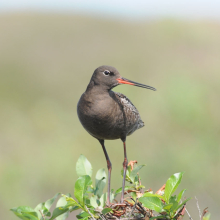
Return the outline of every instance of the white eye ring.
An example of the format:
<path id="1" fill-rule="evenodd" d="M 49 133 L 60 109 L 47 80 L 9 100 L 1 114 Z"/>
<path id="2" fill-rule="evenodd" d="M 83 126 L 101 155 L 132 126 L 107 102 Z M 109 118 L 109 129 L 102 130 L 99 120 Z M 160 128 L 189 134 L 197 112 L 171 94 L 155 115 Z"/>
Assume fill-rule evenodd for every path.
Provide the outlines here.
<path id="1" fill-rule="evenodd" d="M 110 72 L 109 70 L 105 70 L 104 72 L 103 70 L 103 74 L 106 76 L 109 76 Z"/>

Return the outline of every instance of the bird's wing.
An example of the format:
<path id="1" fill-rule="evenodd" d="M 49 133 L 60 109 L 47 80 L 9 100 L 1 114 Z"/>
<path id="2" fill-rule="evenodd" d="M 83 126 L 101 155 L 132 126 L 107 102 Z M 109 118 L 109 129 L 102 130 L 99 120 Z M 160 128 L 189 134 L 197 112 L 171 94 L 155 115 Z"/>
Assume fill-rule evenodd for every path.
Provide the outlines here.
<path id="1" fill-rule="evenodd" d="M 121 103 L 124 107 L 125 108 L 126 108 L 139 115 L 139 113 L 135 106 L 134 105 L 126 96 L 121 93 L 115 92 L 116 96 Z"/>
<path id="2" fill-rule="evenodd" d="M 121 104 L 122 107 L 123 105 L 123 109 L 127 119 L 127 124 L 130 128 L 131 126 L 131 132 L 130 130 L 129 135 L 135 131 L 136 130 L 144 126 L 144 122 L 142 121 L 139 113 L 137 109 L 131 101 L 124 95 L 120 93 L 116 92 L 115 93 L 115 94 L 118 100 Z"/>

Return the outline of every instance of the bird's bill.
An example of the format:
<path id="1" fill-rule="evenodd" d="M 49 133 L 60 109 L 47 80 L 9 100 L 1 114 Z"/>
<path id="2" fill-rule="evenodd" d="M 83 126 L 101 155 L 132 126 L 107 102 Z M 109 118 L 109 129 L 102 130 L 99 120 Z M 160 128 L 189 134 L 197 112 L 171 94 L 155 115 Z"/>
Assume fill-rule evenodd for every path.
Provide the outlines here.
<path id="1" fill-rule="evenodd" d="M 116 79 L 119 83 L 120 84 L 127 84 L 137 86 L 142 88 L 151 89 L 151 90 L 155 91 L 157 90 L 153 87 L 146 85 L 135 82 L 122 77 L 117 79 Z"/>

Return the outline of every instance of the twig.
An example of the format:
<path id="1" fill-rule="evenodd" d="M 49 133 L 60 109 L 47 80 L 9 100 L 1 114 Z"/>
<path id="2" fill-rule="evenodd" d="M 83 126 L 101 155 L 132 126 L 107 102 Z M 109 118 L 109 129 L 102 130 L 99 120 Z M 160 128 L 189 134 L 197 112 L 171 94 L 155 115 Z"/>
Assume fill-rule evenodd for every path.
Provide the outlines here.
<path id="1" fill-rule="evenodd" d="M 106 220 L 106 219 L 103 214 L 98 214 L 99 216 L 102 220 Z"/>
<path id="2" fill-rule="evenodd" d="M 45 217 L 41 210 L 39 210 L 39 211 L 43 218 L 45 220 Z"/>
<path id="3" fill-rule="evenodd" d="M 112 216 L 117 220 L 118 220 L 120 219 L 116 217 L 118 216 Z"/>
<path id="4" fill-rule="evenodd" d="M 113 219 L 117 218 L 110 213 L 107 213 L 106 215 L 106 219 L 105 216 L 102 214 L 104 216 L 105 220 L 109 219 Z"/>
<path id="5" fill-rule="evenodd" d="M 92 214 L 89 210 L 87 206 L 85 205 L 86 208 L 88 212 L 91 216 L 93 220 L 95 220 L 94 216 Z"/>
<path id="6" fill-rule="evenodd" d="M 190 220 L 193 220 L 189 213 L 187 209 L 185 207 L 185 211 L 186 211 L 188 215 Z"/>
<path id="7" fill-rule="evenodd" d="M 102 214 L 98 214 L 99 217 L 103 220 L 102 216 L 100 215 Z"/>
<path id="8" fill-rule="evenodd" d="M 198 200 L 196 196 L 195 197 L 195 198 L 197 202 L 197 206 L 199 213 L 200 219 L 202 219 L 201 209 L 200 211 L 200 209 Z"/>
<path id="9" fill-rule="evenodd" d="M 163 195 L 164 193 L 164 192 L 166 184 L 165 184 L 154 194 Z"/>
<path id="10" fill-rule="evenodd" d="M 202 214 L 201 219 L 202 220 L 206 213 L 208 213 L 208 207 L 204 209 Z"/>
<path id="11" fill-rule="evenodd" d="M 101 214 L 101 215 L 104 219 L 105 220 L 106 220 L 106 218 L 104 214 Z"/>
<path id="12" fill-rule="evenodd" d="M 137 176 L 138 176 L 139 185 L 141 186 L 142 184 L 141 185 L 141 180 L 138 172 Z M 141 187 L 140 191 L 143 195 L 144 191 Z"/>
<path id="13" fill-rule="evenodd" d="M 134 205 L 132 208 L 132 210 L 129 215 L 129 220 L 134 211 L 137 203 L 137 197 Z"/>
<path id="14" fill-rule="evenodd" d="M 142 214 L 145 215 L 146 213 L 146 211 L 138 201 L 137 206 L 143 211 Z M 135 201 L 132 197 L 131 199 L 135 202 Z"/>
<path id="15" fill-rule="evenodd" d="M 140 203 L 138 202 L 137 204 L 140 209 L 142 210 L 144 215 L 146 214 L 146 211 Z"/>

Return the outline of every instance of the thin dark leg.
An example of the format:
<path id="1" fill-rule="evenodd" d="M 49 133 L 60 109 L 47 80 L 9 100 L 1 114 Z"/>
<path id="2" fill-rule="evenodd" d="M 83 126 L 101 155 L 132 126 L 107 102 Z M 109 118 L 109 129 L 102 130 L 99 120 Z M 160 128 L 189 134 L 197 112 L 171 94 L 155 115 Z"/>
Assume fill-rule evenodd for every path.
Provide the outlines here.
<path id="1" fill-rule="evenodd" d="M 124 169 L 123 173 L 123 177 L 122 190 L 121 199 L 121 203 L 125 202 L 124 201 L 124 192 L 125 184 L 126 172 L 128 163 L 127 158 L 126 149 L 126 145 L 125 141 L 123 141 L 124 149 L 124 156 L 123 169 Z"/>
<path id="2" fill-rule="evenodd" d="M 111 177 L 111 173 L 112 167 L 111 162 L 108 156 L 106 149 L 104 145 L 104 140 L 99 140 L 99 141 L 101 144 L 106 158 L 108 171 L 108 190 L 107 201 L 107 205 L 111 204 L 110 203 L 110 187 Z"/>

